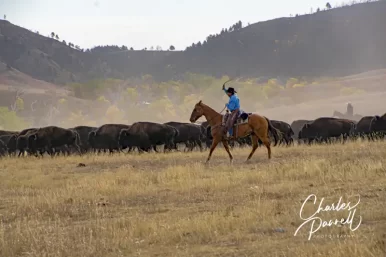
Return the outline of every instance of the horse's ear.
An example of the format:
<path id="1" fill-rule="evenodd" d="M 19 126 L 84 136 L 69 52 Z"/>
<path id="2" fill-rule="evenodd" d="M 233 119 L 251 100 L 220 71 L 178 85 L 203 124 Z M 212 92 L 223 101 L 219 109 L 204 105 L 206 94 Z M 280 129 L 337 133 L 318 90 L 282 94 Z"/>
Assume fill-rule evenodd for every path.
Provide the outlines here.
<path id="1" fill-rule="evenodd" d="M 200 105 L 202 102 L 202 100 L 200 100 L 198 104 Z"/>

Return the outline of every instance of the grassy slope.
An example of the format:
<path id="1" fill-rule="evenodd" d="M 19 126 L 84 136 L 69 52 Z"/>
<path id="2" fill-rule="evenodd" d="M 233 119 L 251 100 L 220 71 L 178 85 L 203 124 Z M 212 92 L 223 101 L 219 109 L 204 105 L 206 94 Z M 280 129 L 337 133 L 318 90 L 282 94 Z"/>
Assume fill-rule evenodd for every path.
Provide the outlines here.
<path id="1" fill-rule="evenodd" d="M 243 163 L 250 149 L 234 150 L 236 162 L 232 168 L 228 166 L 228 157 L 223 149 L 216 149 L 211 166 L 202 165 L 208 153 L 179 153 L 167 154 L 66 157 L 37 159 L 33 158 L 2 160 L 0 166 L 0 256 L 215 256 L 296 256 L 300 257 L 319 256 L 384 256 L 386 249 L 383 234 L 386 230 L 386 171 L 385 167 L 386 143 L 355 142 L 343 145 L 282 148 L 273 148 L 273 160 L 268 161 L 265 149 L 259 148 L 250 164 Z M 323 228 L 317 235 L 347 235 L 339 239 L 314 238 L 307 242 L 305 229 L 299 237 L 294 237 L 294 232 L 301 223 L 298 212 L 304 199 L 313 192 L 320 199 L 325 196 L 328 203 L 335 202 L 342 196 L 344 202 L 348 195 L 360 194 L 361 199 L 356 216 L 362 215 L 362 223 L 358 230 L 350 233 L 347 227 Z M 318 215 L 325 219 L 346 217 L 347 212 Z M 284 233 L 273 232 L 277 228 L 284 228 Z M 87 167 L 76 167 L 79 162 L 85 163 Z M 359 220 L 354 219 L 354 228 Z"/>

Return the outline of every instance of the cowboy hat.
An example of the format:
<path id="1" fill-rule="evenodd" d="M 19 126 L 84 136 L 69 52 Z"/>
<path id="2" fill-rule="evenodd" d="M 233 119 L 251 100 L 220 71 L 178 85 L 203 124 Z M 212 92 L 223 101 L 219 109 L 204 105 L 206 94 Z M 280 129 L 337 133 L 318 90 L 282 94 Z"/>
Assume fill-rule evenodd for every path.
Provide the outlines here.
<path id="1" fill-rule="evenodd" d="M 236 93 L 238 92 L 236 91 L 235 90 L 235 89 L 231 87 L 230 86 L 227 90 L 227 93 L 233 93 L 231 94 Z"/>

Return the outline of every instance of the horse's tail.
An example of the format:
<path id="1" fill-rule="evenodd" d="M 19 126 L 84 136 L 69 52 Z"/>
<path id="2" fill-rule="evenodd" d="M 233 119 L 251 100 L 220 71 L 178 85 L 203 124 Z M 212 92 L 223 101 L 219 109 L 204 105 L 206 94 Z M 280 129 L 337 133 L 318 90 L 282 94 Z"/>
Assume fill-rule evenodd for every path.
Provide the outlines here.
<path id="1" fill-rule="evenodd" d="M 275 142 L 274 146 L 276 146 L 279 140 L 279 132 L 272 124 L 270 120 L 266 117 L 264 117 L 266 120 L 268 124 L 268 129 L 272 134 L 274 136 Z"/>

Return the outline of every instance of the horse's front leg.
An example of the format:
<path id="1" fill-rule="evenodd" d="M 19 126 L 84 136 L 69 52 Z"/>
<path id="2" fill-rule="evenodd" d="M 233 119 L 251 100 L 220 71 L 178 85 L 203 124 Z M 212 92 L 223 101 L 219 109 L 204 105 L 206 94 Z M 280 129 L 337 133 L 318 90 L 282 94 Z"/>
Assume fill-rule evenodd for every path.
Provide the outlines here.
<path id="1" fill-rule="evenodd" d="M 223 145 L 229 156 L 230 160 L 230 164 L 232 165 L 233 161 L 233 157 L 230 151 L 230 148 L 228 142 L 226 140 L 222 140 Z"/>
<path id="2" fill-rule="evenodd" d="M 210 151 L 206 162 L 207 164 L 210 160 L 213 152 L 216 147 L 220 141 L 218 138 L 213 138 L 212 144 L 210 148 Z"/>

